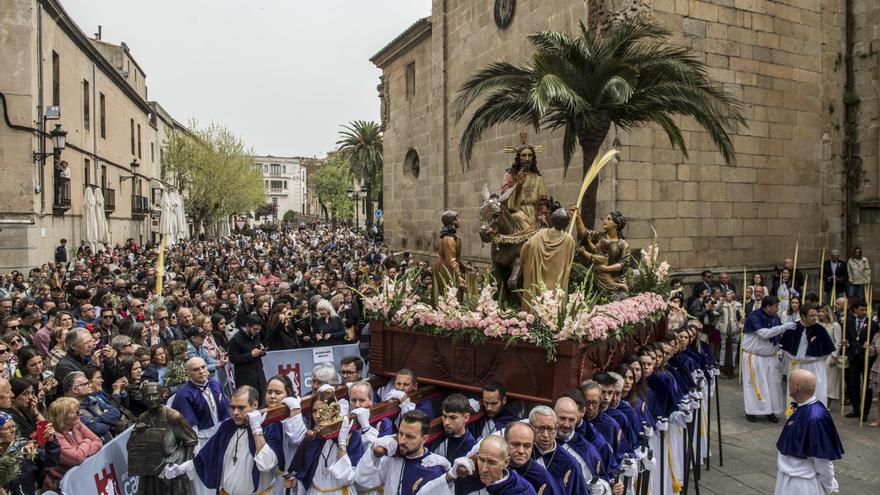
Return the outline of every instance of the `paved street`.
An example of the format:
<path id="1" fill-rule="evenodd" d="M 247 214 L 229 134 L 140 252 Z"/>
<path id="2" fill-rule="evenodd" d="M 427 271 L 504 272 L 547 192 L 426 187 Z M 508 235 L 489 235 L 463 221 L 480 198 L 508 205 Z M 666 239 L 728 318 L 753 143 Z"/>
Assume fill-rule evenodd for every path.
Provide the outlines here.
<path id="1" fill-rule="evenodd" d="M 783 421 L 775 425 L 759 418 L 757 423 L 748 423 L 744 417 L 741 386 L 737 380 L 720 380 L 722 420 L 724 467 L 717 466 L 718 457 L 716 423 L 713 418 L 712 463 L 708 472 L 704 471 L 700 485 L 702 495 L 764 495 L 773 493 L 776 473 L 776 451 L 775 446 Z M 877 467 L 877 457 L 880 452 L 880 429 L 866 426 L 859 428 L 857 420 L 841 418 L 839 406 L 832 410 L 846 453 L 843 460 L 835 463 L 835 467 L 841 494 L 861 494 L 880 493 L 880 471 Z M 688 492 L 692 494 L 696 491 L 691 488 Z"/>

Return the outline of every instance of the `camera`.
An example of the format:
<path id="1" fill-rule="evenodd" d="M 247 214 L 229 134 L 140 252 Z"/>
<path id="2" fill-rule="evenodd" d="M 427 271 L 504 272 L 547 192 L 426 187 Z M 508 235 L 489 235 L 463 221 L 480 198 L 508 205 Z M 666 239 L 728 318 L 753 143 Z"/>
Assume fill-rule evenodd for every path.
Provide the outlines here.
<path id="1" fill-rule="evenodd" d="M 53 372 L 49 370 L 46 370 L 41 373 L 41 381 L 45 381 L 55 376 Z"/>

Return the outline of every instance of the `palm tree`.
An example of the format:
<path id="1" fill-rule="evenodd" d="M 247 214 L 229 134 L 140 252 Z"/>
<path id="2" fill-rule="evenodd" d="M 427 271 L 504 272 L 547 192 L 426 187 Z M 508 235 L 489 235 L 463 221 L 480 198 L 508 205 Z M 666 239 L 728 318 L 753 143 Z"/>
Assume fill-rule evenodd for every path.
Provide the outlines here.
<path id="1" fill-rule="evenodd" d="M 365 219 L 367 231 L 371 231 L 373 219 L 373 195 L 374 181 L 377 181 L 381 196 L 381 172 L 383 161 L 383 155 L 382 134 L 378 123 L 357 120 L 344 126 L 340 134 L 341 139 L 337 143 L 340 152 L 347 158 L 353 176 L 364 184 L 366 207 Z"/>
<path id="2" fill-rule="evenodd" d="M 535 49 L 531 63 L 523 65 L 499 62 L 488 65 L 470 78 L 461 88 L 456 100 L 458 121 L 477 98 L 486 97 L 469 119 L 460 144 L 462 161 L 470 162 L 475 145 L 486 131 L 499 124 L 512 123 L 547 130 L 564 129 L 563 152 L 565 173 L 578 144 L 582 150 L 584 176 L 596 156 L 612 124 L 623 130 L 630 130 L 643 125 L 657 124 L 666 132 L 672 144 L 687 157 L 687 148 L 681 132 L 673 117 L 679 115 L 692 117 L 706 130 L 727 162 L 735 162 L 734 146 L 728 133 L 736 123 L 745 124 L 739 102 L 708 76 L 706 65 L 697 59 L 688 48 L 667 45 L 668 30 L 642 20 L 620 22 L 604 34 L 591 32 L 580 22 L 580 36 L 554 32 L 540 32 L 527 37 Z M 595 218 L 598 183 L 593 181 L 580 206 L 585 225 L 592 227 Z"/>

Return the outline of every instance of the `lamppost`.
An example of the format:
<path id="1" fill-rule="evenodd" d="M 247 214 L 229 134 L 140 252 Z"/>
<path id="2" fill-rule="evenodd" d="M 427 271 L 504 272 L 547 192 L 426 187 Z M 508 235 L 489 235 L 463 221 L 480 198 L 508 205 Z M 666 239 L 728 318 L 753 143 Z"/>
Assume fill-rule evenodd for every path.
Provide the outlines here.
<path id="1" fill-rule="evenodd" d="M 351 186 L 347 190 L 347 194 L 349 198 L 354 202 L 356 219 L 355 224 L 356 229 L 360 229 L 359 220 L 359 201 L 366 198 L 362 196 L 360 191 L 355 191 Z"/>
<path id="2" fill-rule="evenodd" d="M 53 143 L 53 151 L 45 153 L 39 152 L 33 152 L 33 161 L 36 162 L 50 156 L 54 156 L 59 158 L 66 145 L 66 139 L 67 131 L 63 128 L 61 124 L 55 124 L 55 128 L 48 134 Z"/>

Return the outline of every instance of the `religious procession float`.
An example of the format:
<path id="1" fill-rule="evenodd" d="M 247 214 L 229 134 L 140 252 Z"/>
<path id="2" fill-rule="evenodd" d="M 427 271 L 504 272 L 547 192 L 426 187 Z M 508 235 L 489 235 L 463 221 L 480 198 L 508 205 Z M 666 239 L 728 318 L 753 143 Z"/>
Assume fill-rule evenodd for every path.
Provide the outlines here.
<path id="1" fill-rule="evenodd" d="M 505 176 L 500 194 L 483 191 L 480 234 L 483 241 L 492 243 L 492 271 L 483 275 L 461 261 L 461 242 L 456 233 L 458 218 L 456 211 L 443 212 L 440 252 L 433 269 L 433 288 L 430 294 L 420 293 L 419 275 L 415 271 L 382 281 L 375 293 L 365 295 L 364 310 L 370 321 L 370 373 L 380 377 L 392 377 L 401 367 L 414 370 L 422 383 L 476 392 L 488 381 L 504 382 L 509 396 L 536 403 L 549 403 L 598 371 L 616 366 L 620 360 L 648 343 L 662 338 L 666 331 L 668 263 L 660 261 L 656 239 L 634 255 L 623 234 L 627 218 L 615 211 L 600 220 L 599 230 L 586 229 L 576 207 L 566 211 L 544 194 L 543 178 L 537 171 L 534 146 L 524 145 L 515 149 L 516 158 Z M 594 162 L 581 189 L 581 198 L 602 167 L 617 153 L 613 149 Z"/>

